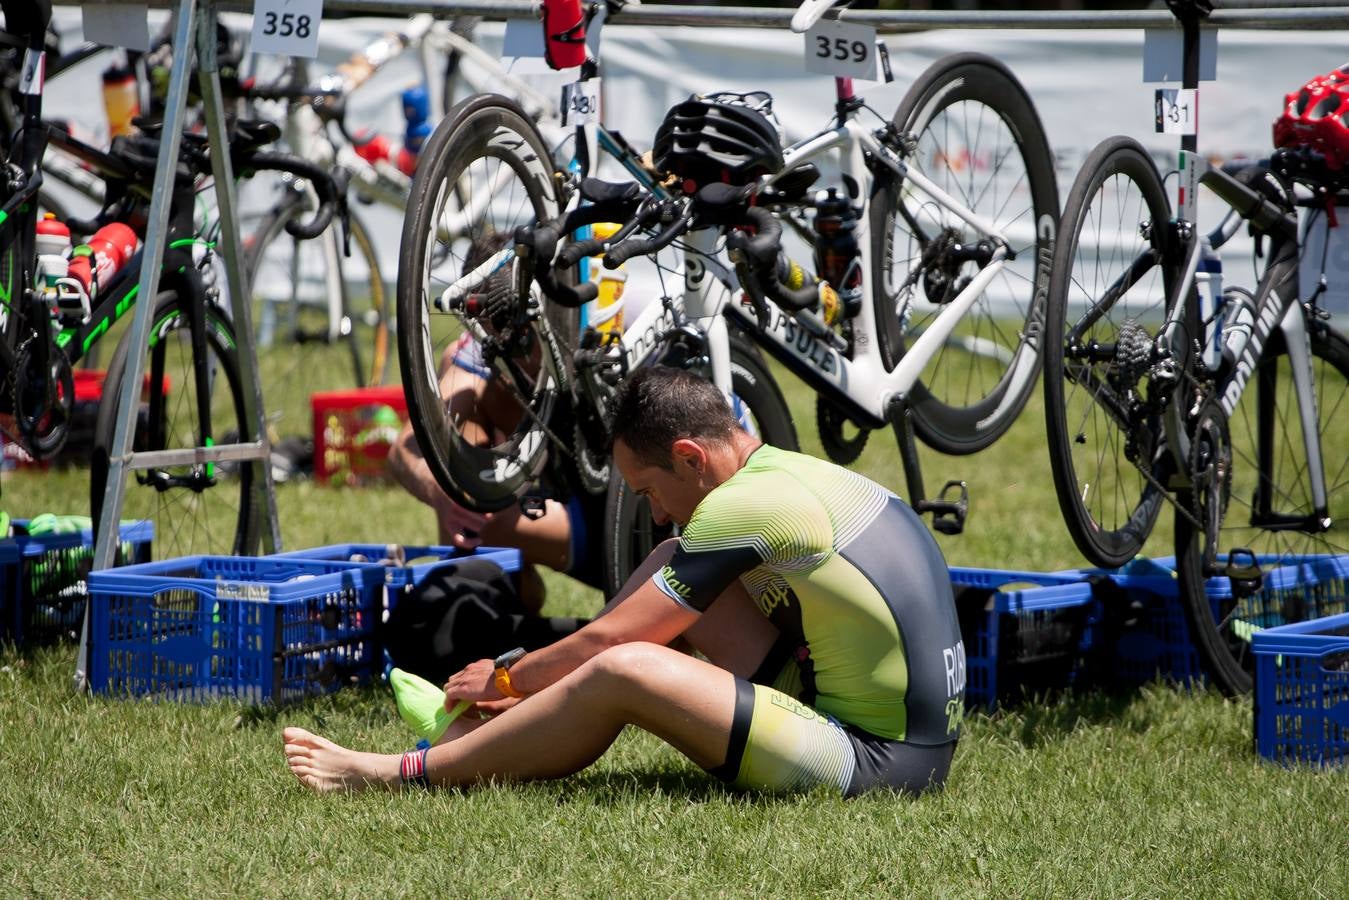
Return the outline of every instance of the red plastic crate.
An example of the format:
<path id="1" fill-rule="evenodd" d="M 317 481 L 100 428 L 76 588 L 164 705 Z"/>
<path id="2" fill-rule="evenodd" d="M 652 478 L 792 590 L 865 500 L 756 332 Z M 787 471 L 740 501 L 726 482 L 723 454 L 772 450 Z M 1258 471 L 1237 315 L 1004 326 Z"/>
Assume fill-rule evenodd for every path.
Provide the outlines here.
<path id="1" fill-rule="evenodd" d="M 317 393 L 311 396 L 314 443 L 314 477 L 319 483 L 333 485 L 360 485 L 386 479 L 386 460 L 391 446 L 407 419 L 406 400 L 401 386 L 381 386 Z"/>

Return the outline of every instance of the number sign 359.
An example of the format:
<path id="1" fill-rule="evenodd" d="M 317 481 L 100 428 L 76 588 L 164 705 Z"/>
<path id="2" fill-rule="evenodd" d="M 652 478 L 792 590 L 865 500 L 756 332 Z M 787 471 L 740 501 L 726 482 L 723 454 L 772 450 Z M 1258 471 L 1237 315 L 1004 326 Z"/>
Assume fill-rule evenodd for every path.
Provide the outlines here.
<path id="1" fill-rule="evenodd" d="M 254 52 L 313 58 L 318 55 L 318 30 L 322 15 L 323 0 L 255 0 L 251 47 Z"/>
<path id="2" fill-rule="evenodd" d="M 876 30 L 871 26 L 841 22 L 833 20 L 820 20 L 806 35 L 806 67 L 808 71 L 839 76 L 873 80 L 877 79 L 876 42 Z"/>

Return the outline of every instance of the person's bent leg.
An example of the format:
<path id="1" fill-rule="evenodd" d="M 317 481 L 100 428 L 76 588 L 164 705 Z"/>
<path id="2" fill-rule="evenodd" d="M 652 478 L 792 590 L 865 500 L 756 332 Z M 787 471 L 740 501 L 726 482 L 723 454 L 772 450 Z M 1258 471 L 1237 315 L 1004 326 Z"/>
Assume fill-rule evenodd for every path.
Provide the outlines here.
<path id="1" fill-rule="evenodd" d="M 596 760 L 613 742 L 625 725 L 635 725 L 658 736 L 704 769 L 714 769 L 725 762 L 736 705 L 736 683 L 733 675 L 708 663 L 655 644 L 630 643 L 608 649 L 550 687 L 459 738 L 431 748 L 424 756 L 425 776 L 431 784 L 466 786 L 493 779 L 528 780 L 560 777 L 581 770 Z M 402 756 L 353 752 L 296 727 L 282 732 L 289 767 L 305 785 L 317 791 L 352 790 L 374 785 L 393 787 L 400 785 Z"/>

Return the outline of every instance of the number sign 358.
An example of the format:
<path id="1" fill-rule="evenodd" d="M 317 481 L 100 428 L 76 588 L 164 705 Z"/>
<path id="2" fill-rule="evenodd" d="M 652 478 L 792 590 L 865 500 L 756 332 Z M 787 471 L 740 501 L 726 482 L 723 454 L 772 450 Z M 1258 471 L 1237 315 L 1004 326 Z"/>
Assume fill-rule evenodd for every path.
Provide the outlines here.
<path id="1" fill-rule="evenodd" d="M 322 15 L 323 0 L 255 0 L 251 47 L 254 52 L 271 53 L 290 56 L 316 57 L 318 49 L 318 30 Z"/>

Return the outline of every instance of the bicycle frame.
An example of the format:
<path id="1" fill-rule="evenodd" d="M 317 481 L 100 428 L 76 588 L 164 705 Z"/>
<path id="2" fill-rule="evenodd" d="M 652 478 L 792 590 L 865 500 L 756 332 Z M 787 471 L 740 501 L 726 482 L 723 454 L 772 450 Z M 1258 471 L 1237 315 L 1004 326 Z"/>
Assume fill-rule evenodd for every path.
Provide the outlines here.
<path id="1" fill-rule="evenodd" d="M 1305 314 L 1297 296 L 1299 256 L 1296 221 L 1235 179 L 1197 155 L 1183 150 L 1181 159 L 1183 188 L 1194 182 L 1209 188 L 1239 215 L 1239 221 L 1252 221 L 1275 235 L 1277 249 L 1256 286 L 1253 330 L 1231 372 L 1214 386 L 1213 395 L 1226 415 L 1233 415 L 1276 327 L 1281 331 L 1288 351 L 1299 414 L 1314 512 L 1308 522 L 1282 522 L 1270 508 L 1271 497 L 1264 491 L 1257 499 L 1257 525 L 1280 525 L 1322 531 L 1330 526 L 1324 462 L 1316 425 L 1318 419 L 1311 373 L 1311 354 Z M 1162 328 L 1160 339 L 1175 355 L 1190 352 L 1191 329 L 1198 320 L 1194 285 L 1201 247 L 1190 228 L 1184 266 L 1171 298 L 1172 315 Z M 1188 472 L 1189 439 L 1181 425 L 1181 415 L 1167 416 L 1168 440 L 1179 472 Z M 1220 227 L 1209 237 L 1214 249 L 1218 249 L 1230 235 Z M 1268 452 L 1269 423 L 1260 423 L 1262 456 Z M 1262 474 L 1268 470 L 1268 459 L 1260 459 Z"/>
<path id="2" fill-rule="evenodd" d="M 774 308 L 769 330 L 760 329 L 753 314 L 734 304 L 726 310 L 778 359 L 815 388 L 826 393 L 860 423 L 875 429 L 888 423 L 892 404 L 907 398 L 925 367 L 953 332 L 960 320 L 1001 270 L 1008 258 L 1008 241 L 995 226 L 975 214 L 914 169 L 851 116 L 841 112 L 838 124 L 786 149 L 783 173 L 831 153 L 837 155 L 844 184 L 849 178 L 860 187 L 859 196 L 870 197 L 874 179 L 866 161 L 867 155 L 905 183 L 959 218 L 997 245 L 991 260 L 942 311 L 906 351 L 896 367 L 887 373 L 874 346 L 877 339 L 874 272 L 869 216 L 860 215 L 855 229 L 863 273 L 863 302 L 860 314 L 852 320 L 854 344 L 863 351 L 852 360 L 840 352 L 823 322 L 809 312 L 790 313 Z M 852 99 L 849 80 L 839 79 L 839 100 Z M 1026 380 L 1035 375 L 1034 359 L 1014 376 Z M 771 186 L 779 176 L 770 176 L 760 183 L 761 188 Z M 1016 396 L 1015 384 L 1006 395 Z"/>

